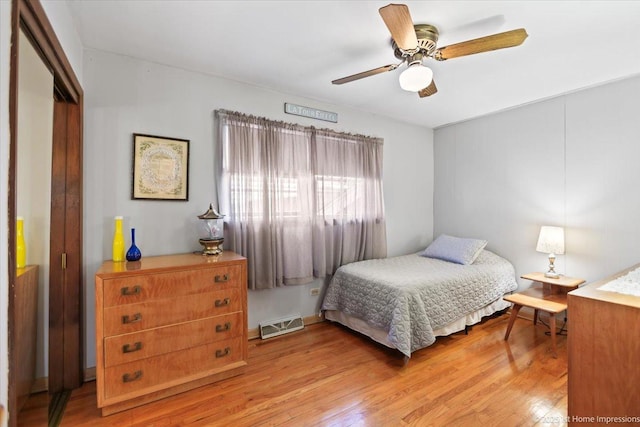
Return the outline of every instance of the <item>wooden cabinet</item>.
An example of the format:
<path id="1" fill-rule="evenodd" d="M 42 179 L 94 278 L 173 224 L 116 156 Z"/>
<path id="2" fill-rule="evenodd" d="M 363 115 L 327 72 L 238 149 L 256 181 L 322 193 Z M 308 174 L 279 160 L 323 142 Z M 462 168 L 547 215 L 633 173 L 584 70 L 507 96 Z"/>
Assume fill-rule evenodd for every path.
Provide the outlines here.
<path id="1" fill-rule="evenodd" d="M 14 304 L 15 316 L 15 329 L 16 333 L 11 335 L 14 361 L 13 365 L 16 369 L 15 377 L 17 403 L 15 407 L 18 412 L 20 411 L 28 399 L 35 379 L 36 369 L 37 335 L 38 329 L 37 325 L 39 280 L 39 271 L 37 265 L 29 265 L 23 268 L 17 268 L 16 275 L 15 298 Z"/>
<path id="2" fill-rule="evenodd" d="M 602 285 L 639 267 L 639 264 L 612 277 L 580 288 L 569 293 L 568 300 L 569 332 L 568 337 L 568 420 L 570 424 L 606 425 L 615 422 L 609 417 L 636 417 L 635 422 L 639 422 L 640 412 L 640 373 L 638 357 L 640 349 L 640 297 L 599 290 Z M 621 418 L 618 422 L 629 423 Z"/>
<path id="3" fill-rule="evenodd" d="M 96 367 L 98 407 L 102 408 L 102 415 L 107 415 L 242 373 L 247 359 L 247 284 L 246 259 L 232 252 L 224 252 L 219 255 L 210 257 L 194 254 L 147 257 L 137 262 L 105 262 L 96 274 Z"/>

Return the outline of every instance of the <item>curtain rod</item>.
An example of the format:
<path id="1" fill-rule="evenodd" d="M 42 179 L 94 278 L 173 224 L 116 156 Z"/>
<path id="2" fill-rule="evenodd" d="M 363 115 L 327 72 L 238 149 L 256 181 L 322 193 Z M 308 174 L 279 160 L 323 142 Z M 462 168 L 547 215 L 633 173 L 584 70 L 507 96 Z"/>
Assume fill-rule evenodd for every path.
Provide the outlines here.
<path id="1" fill-rule="evenodd" d="M 224 109 L 218 109 L 214 111 L 216 116 L 221 118 L 228 117 L 242 118 L 246 120 L 255 120 L 264 121 L 274 125 L 280 125 L 286 127 L 294 127 L 300 130 L 315 132 L 317 131 L 324 132 L 337 136 L 347 136 L 351 137 L 364 138 L 376 143 L 383 144 L 384 142 L 383 138 L 372 136 L 337 131 L 329 128 L 318 128 L 314 126 L 306 126 L 295 123 L 290 123 L 288 122 L 275 120 L 267 118 Z"/>

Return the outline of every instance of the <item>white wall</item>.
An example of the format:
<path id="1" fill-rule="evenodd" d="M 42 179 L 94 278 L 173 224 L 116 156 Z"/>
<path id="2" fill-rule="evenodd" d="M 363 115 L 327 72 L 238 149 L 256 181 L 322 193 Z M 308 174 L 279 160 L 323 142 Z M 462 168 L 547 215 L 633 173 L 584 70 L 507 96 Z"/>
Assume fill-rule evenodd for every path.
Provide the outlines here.
<path id="1" fill-rule="evenodd" d="M 640 192 L 636 189 L 640 179 L 640 121 L 636 118 L 640 107 L 640 76 L 435 130 L 434 150 L 435 161 L 434 218 L 434 236 L 443 233 L 489 239 L 488 248 L 509 259 L 514 265 L 518 275 L 533 271 L 545 271 L 547 263 L 546 255 L 535 251 L 540 225 L 566 226 L 566 255 L 557 257 L 558 272 L 594 281 L 640 262 Z M 520 280 L 521 289 L 531 283 Z"/>
<path id="2" fill-rule="evenodd" d="M 11 34 L 11 1 L 0 1 L 0 406 L 6 410 L 8 405 L 8 342 L 7 338 L 8 328 L 8 255 L 8 174 L 10 137 L 9 126 L 9 81 Z M 8 421 L 0 416 L 0 427 L 4 427 Z"/>
<path id="3" fill-rule="evenodd" d="M 432 240 L 433 214 L 433 130 L 401 123 L 377 116 L 211 76 L 93 50 L 85 50 L 83 68 L 85 96 L 84 208 L 85 212 L 84 235 L 86 296 L 86 367 L 95 366 L 94 274 L 103 261 L 110 258 L 114 215 L 125 216 L 125 229 L 136 227 L 136 243 L 144 256 L 189 252 L 200 249 L 195 228 L 196 216 L 204 212 L 210 202 L 216 202 L 216 183 L 214 173 L 214 110 L 222 108 L 274 119 L 384 138 L 384 184 L 389 256 L 418 251 Z M 189 202 L 131 200 L 132 133 L 140 133 L 188 139 L 190 144 Z M 315 283 L 272 290 L 249 292 L 249 328 L 256 328 L 260 321 L 295 313 L 305 316 L 317 314 L 320 298 L 310 296 L 309 289 L 322 284 Z M 333 124 L 284 114 L 284 101 L 339 113 L 339 124 Z"/>

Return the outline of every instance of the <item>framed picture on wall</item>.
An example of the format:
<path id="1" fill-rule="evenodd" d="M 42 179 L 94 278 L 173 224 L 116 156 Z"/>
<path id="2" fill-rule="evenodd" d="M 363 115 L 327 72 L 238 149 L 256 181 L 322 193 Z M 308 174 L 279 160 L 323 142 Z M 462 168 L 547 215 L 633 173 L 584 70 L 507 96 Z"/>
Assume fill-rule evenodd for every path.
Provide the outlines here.
<path id="1" fill-rule="evenodd" d="M 132 199 L 170 200 L 188 201 L 189 153 L 189 140 L 133 133 L 133 162 L 132 185 Z"/>

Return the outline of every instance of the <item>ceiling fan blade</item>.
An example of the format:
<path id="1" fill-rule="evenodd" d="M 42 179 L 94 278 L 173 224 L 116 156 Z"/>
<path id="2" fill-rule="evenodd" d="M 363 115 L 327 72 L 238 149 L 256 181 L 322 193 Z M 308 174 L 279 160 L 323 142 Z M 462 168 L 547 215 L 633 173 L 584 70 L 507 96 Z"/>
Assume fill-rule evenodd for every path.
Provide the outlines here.
<path id="1" fill-rule="evenodd" d="M 475 54 L 505 48 L 517 46 L 523 43 L 528 35 L 524 28 L 509 31 L 475 39 L 443 47 L 436 50 L 433 55 L 434 59 L 441 61 L 453 58 Z"/>
<path id="2" fill-rule="evenodd" d="M 400 65 L 396 64 L 392 64 L 373 69 L 338 79 L 332 81 L 332 84 L 338 85 L 350 82 L 385 72 L 394 70 Z"/>
<path id="3" fill-rule="evenodd" d="M 413 23 L 408 7 L 403 4 L 390 4 L 379 9 L 379 12 L 381 16 L 398 47 L 403 50 L 411 50 L 418 48 L 418 42 Z"/>
<path id="4" fill-rule="evenodd" d="M 436 93 L 437 92 L 437 88 L 434 80 L 432 80 L 431 84 L 428 86 L 420 90 L 418 93 L 421 99 L 422 98 L 427 97 L 432 95 Z"/>

